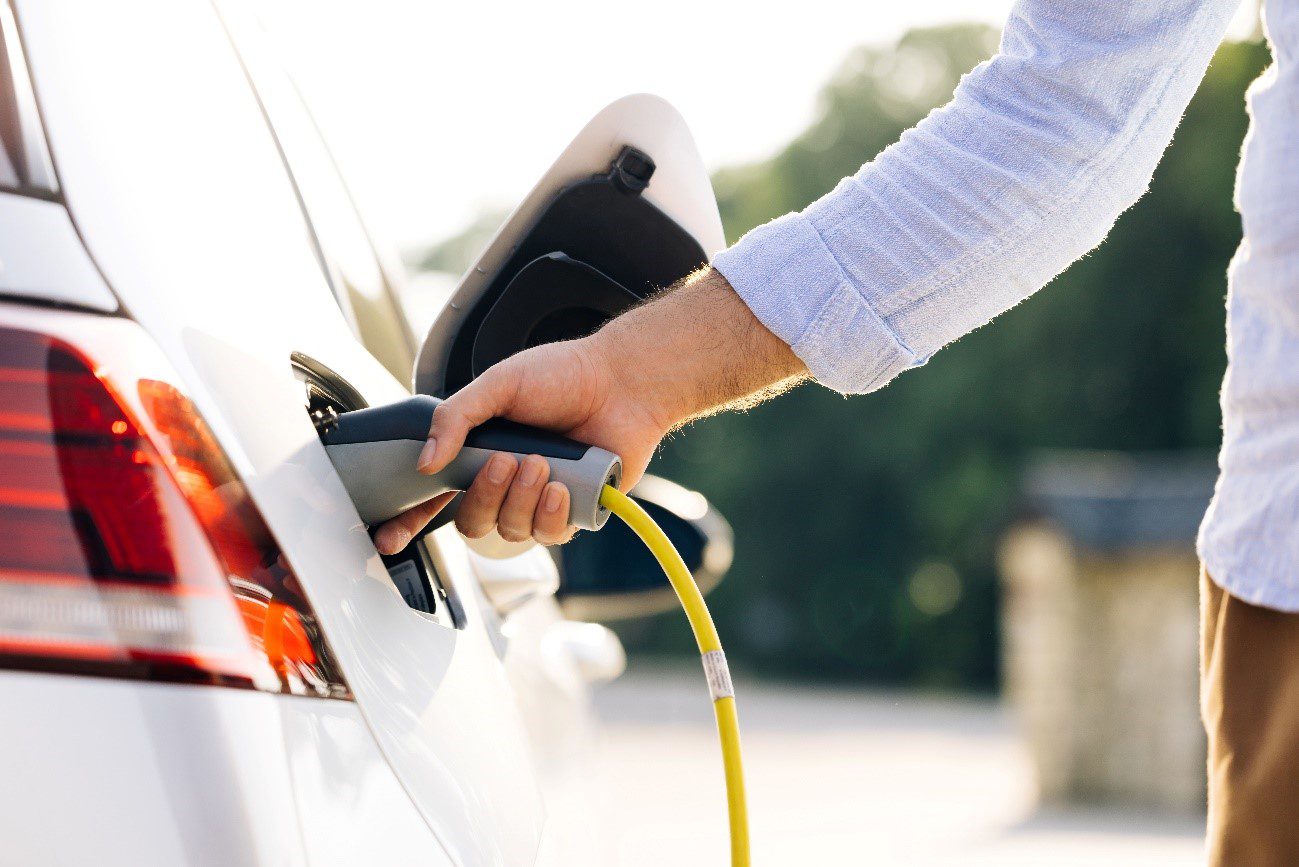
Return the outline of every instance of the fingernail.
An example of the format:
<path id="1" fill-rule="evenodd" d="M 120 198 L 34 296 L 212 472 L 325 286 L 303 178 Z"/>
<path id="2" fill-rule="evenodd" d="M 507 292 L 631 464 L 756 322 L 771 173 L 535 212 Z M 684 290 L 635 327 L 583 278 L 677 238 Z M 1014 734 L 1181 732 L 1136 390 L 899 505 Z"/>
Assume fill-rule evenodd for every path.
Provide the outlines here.
<path id="1" fill-rule="evenodd" d="M 498 454 L 491 458 L 488 467 L 488 478 L 494 484 L 500 485 L 505 483 L 508 479 L 512 469 L 513 462 L 504 455 Z"/>
<path id="2" fill-rule="evenodd" d="M 429 467 L 432 463 L 436 453 L 436 439 L 430 438 L 426 442 L 421 451 L 417 463 L 417 469 L 421 472 L 429 472 Z"/>
<path id="3" fill-rule="evenodd" d="M 542 474 L 544 465 L 542 461 L 538 460 L 529 460 L 524 462 L 520 478 L 521 483 L 526 487 L 530 487 L 536 484 L 539 480 Z"/>
<path id="4" fill-rule="evenodd" d="M 382 553 L 391 554 L 401 551 L 408 543 L 411 537 L 409 533 L 401 529 L 391 529 L 380 534 L 377 546 Z"/>
<path id="5" fill-rule="evenodd" d="M 562 505 L 564 489 L 559 483 L 552 483 L 547 486 L 543 502 L 543 507 L 546 512 L 551 513 L 556 512 Z"/>

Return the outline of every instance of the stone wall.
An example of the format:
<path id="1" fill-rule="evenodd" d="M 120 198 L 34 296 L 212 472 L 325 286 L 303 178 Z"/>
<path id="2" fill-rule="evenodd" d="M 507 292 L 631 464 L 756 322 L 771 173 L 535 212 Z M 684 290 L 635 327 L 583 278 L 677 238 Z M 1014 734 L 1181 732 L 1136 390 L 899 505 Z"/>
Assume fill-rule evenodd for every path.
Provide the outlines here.
<path id="1" fill-rule="evenodd" d="M 1204 805 L 1204 737 L 1198 715 L 1198 564 L 1189 544 L 1094 551 L 1074 543 L 1064 531 L 1044 521 L 1017 525 L 1006 536 L 1002 544 L 1004 671 L 1005 690 L 1023 725 L 1038 772 L 1041 798 L 1047 802 L 1115 803 L 1173 811 L 1200 811 Z"/>

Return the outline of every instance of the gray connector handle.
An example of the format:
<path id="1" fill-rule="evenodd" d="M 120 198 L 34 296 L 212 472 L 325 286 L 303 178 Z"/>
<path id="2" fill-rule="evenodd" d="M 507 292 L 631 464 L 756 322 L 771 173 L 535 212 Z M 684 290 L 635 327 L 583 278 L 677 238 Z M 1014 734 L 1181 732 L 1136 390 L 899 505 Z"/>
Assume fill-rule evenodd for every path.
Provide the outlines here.
<path id="1" fill-rule="evenodd" d="M 379 524 L 432 497 L 468 488 L 483 466 L 496 452 L 508 452 L 519 460 L 536 453 L 550 464 L 550 480 L 564 483 L 570 491 L 570 524 L 593 531 L 602 527 L 610 514 L 598 502 L 605 483 L 617 487 L 621 479 L 622 465 L 618 455 L 538 429 L 496 418 L 472 430 L 458 456 L 438 474 L 426 475 L 417 471 L 417 460 L 426 439 L 438 398 L 420 395 L 393 404 L 344 413 L 320 435 L 338 475 L 351 496 L 361 518 L 368 525 Z"/>

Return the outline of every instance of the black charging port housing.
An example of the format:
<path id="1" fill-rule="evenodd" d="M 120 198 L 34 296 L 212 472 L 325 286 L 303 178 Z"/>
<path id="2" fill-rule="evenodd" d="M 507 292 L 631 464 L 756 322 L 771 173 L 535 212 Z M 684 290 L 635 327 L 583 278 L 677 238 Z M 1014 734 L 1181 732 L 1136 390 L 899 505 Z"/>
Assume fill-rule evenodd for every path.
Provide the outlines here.
<path id="1" fill-rule="evenodd" d="M 428 616 L 448 627 L 457 628 L 463 624 L 463 620 L 441 582 L 422 535 L 414 540 L 402 551 L 392 555 L 380 555 L 394 586 L 410 608 Z"/>

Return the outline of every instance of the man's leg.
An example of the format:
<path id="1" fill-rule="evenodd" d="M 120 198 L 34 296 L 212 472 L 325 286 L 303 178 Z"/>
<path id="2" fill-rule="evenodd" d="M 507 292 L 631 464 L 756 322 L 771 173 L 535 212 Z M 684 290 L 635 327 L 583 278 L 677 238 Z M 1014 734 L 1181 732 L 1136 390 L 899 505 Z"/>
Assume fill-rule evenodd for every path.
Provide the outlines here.
<path id="1" fill-rule="evenodd" d="M 1204 571 L 1201 575 L 1201 709 L 1208 737 L 1208 771 L 1209 805 L 1207 832 L 1208 863 L 1213 867 L 1299 865 L 1299 616 L 1247 604 L 1219 588 Z"/>

